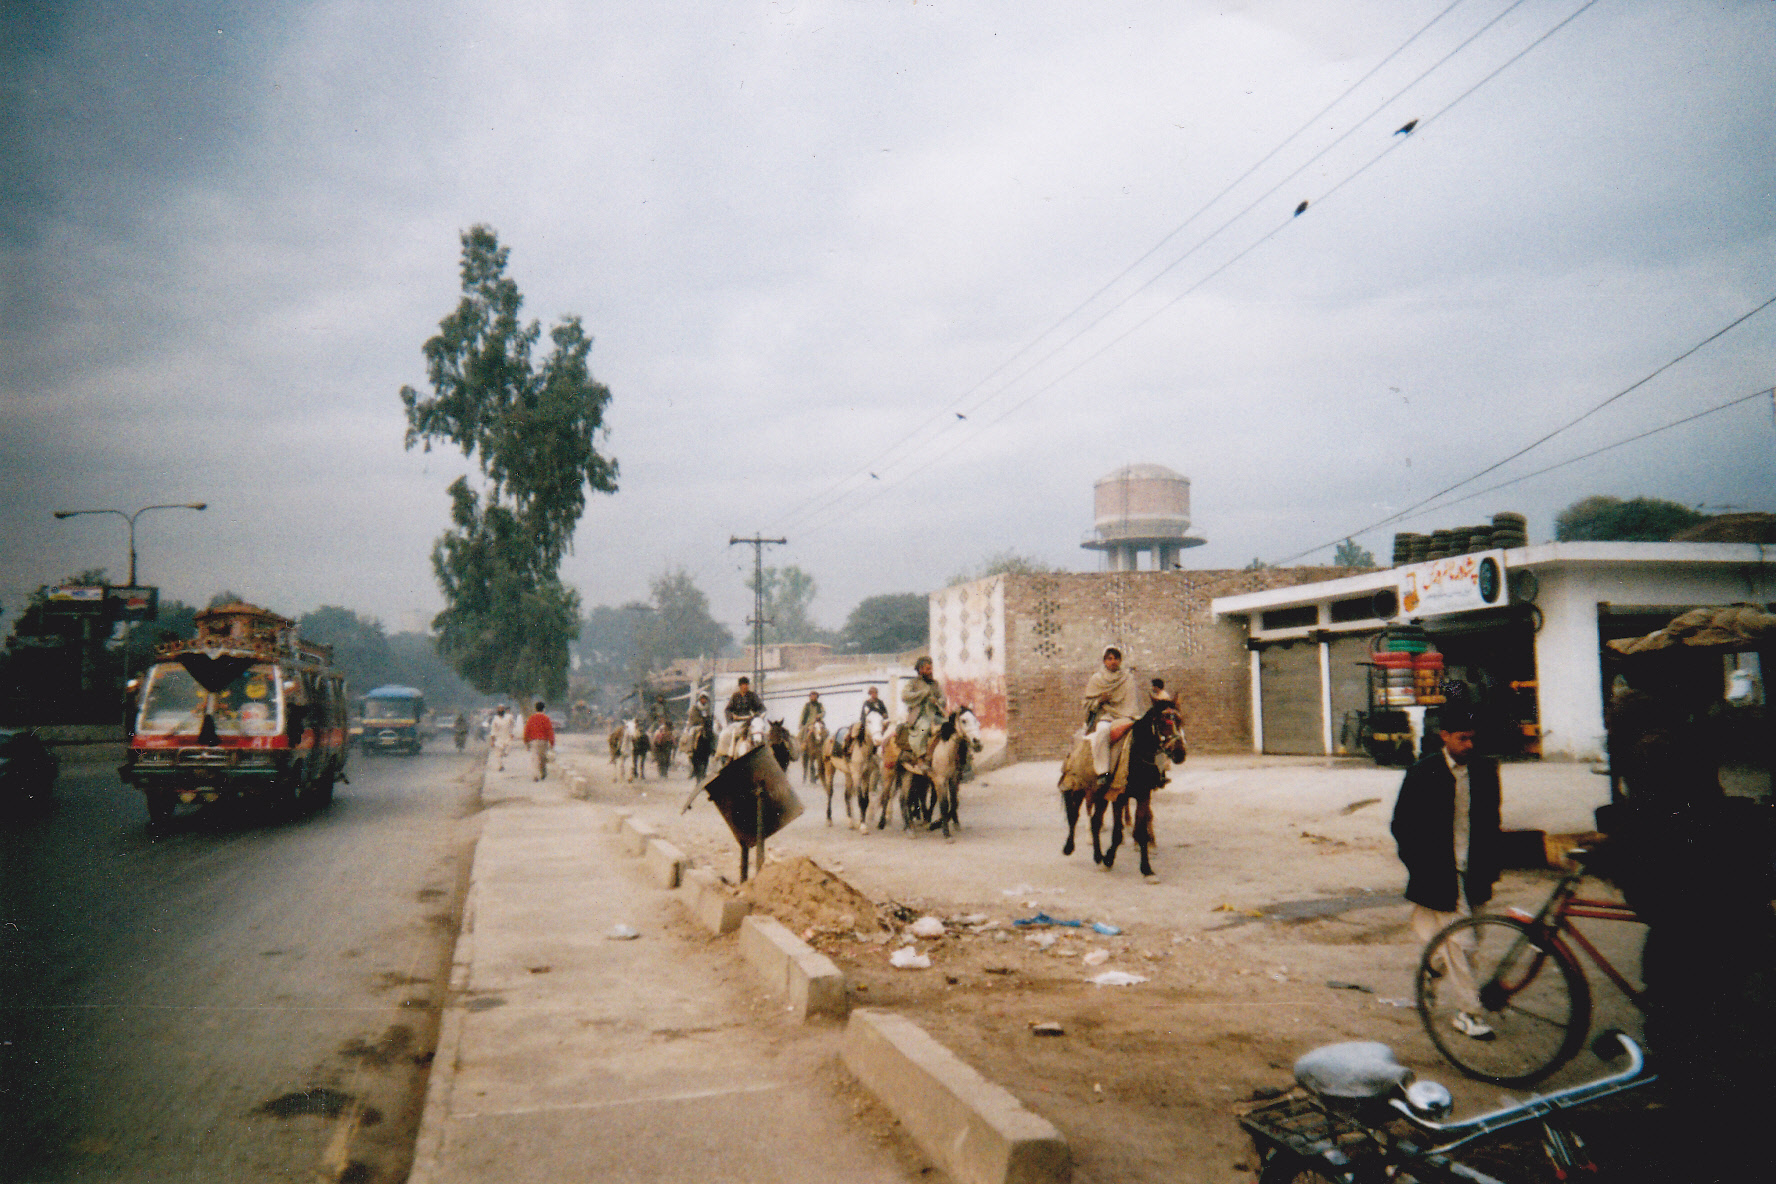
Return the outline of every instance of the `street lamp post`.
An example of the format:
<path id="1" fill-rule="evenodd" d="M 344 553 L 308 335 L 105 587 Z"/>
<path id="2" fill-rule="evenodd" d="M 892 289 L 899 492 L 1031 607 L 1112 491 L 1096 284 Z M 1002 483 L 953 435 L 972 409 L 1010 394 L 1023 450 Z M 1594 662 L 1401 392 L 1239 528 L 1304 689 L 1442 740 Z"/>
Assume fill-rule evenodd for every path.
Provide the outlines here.
<path id="1" fill-rule="evenodd" d="M 75 516 L 99 514 L 111 514 L 124 518 L 129 525 L 129 571 L 128 586 L 136 587 L 137 565 L 137 556 L 135 536 L 136 519 L 144 513 L 155 510 L 183 508 L 199 511 L 207 509 L 207 502 L 187 503 L 158 504 L 143 507 L 131 514 L 115 509 L 88 509 L 69 511 L 54 511 L 53 516 L 57 519 L 64 519 Z"/>
<path id="2" fill-rule="evenodd" d="M 203 512 L 207 507 L 207 502 L 175 503 L 149 505 L 130 513 L 115 509 L 86 509 L 70 511 L 54 511 L 53 516 L 59 520 L 81 515 L 110 514 L 124 518 L 128 524 L 129 552 L 128 587 L 135 588 L 137 579 L 137 556 L 135 530 L 137 518 L 150 511 L 183 508 Z M 125 620 L 124 679 L 129 679 L 129 667 L 132 657 L 133 621 Z"/>

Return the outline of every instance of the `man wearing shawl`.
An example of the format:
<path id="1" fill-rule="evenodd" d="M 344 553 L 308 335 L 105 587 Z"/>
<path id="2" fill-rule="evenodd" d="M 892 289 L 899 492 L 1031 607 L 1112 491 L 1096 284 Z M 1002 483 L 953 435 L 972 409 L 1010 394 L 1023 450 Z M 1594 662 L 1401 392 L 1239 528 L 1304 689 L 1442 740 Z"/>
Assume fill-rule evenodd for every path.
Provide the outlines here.
<path id="1" fill-rule="evenodd" d="M 933 676 L 933 666 L 930 657 L 921 657 L 915 665 L 915 677 L 906 681 L 902 689 L 902 698 L 909 730 L 909 748 L 916 760 L 923 761 L 928 752 L 930 739 L 942 723 L 947 713 L 943 691 Z"/>
<path id="2" fill-rule="evenodd" d="M 1128 671 L 1122 670 L 1122 653 L 1117 646 L 1108 646 L 1103 653 L 1103 669 L 1093 673 L 1088 682 L 1083 702 L 1087 715 L 1086 729 L 1091 746 L 1094 770 L 1099 777 L 1108 776 L 1112 767 L 1112 751 L 1111 732 L 1114 725 L 1132 723 L 1144 715 L 1148 707 L 1146 692 Z"/>

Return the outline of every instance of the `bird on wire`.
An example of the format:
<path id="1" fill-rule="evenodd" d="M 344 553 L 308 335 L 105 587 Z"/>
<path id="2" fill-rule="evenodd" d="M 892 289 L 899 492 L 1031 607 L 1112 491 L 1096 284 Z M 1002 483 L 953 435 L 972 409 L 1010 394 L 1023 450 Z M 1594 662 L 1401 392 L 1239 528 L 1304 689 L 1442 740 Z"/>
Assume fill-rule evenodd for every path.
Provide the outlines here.
<path id="1" fill-rule="evenodd" d="M 1418 119 L 1414 118 L 1395 131 L 1394 135 L 1404 135 L 1409 136 L 1417 126 Z"/>
<path id="2" fill-rule="evenodd" d="M 1303 199 L 1294 211 L 1294 216 L 1299 217 L 1302 213 L 1306 211 L 1309 205 L 1309 201 Z"/>

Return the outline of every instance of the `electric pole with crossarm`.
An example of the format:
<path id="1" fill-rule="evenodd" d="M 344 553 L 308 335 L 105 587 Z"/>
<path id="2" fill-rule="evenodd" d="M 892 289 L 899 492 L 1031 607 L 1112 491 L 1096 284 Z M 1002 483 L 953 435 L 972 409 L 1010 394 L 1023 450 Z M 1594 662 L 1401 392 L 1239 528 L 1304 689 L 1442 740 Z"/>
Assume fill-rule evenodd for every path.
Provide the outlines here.
<path id="1" fill-rule="evenodd" d="M 787 545 L 787 538 L 766 538 L 756 535 L 749 538 L 731 536 L 729 545 L 744 544 L 752 545 L 755 551 L 754 610 L 750 620 L 754 632 L 752 675 L 754 692 L 762 696 L 763 679 L 762 662 L 763 630 L 767 622 L 765 618 L 765 590 L 762 577 L 762 548 L 766 545 Z"/>

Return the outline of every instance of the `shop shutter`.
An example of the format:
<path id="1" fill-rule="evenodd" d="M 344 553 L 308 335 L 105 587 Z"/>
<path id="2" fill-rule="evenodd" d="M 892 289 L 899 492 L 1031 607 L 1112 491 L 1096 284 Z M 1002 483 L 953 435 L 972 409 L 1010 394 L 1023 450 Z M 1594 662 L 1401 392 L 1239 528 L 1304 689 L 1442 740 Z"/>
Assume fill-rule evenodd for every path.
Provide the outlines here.
<path id="1" fill-rule="evenodd" d="M 1320 706 L 1320 676 L 1318 643 L 1305 641 L 1278 643 L 1266 646 L 1260 654 L 1260 682 L 1264 753 L 1323 755 Z"/>
<path id="2" fill-rule="evenodd" d="M 1342 743 L 1347 755 L 1364 755 L 1356 739 L 1356 713 L 1366 711 L 1368 706 L 1368 669 L 1369 649 L 1373 635 L 1366 634 L 1359 636 L 1340 636 L 1329 641 L 1329 650 L 1333 740 L 1335 752 Z"/>

